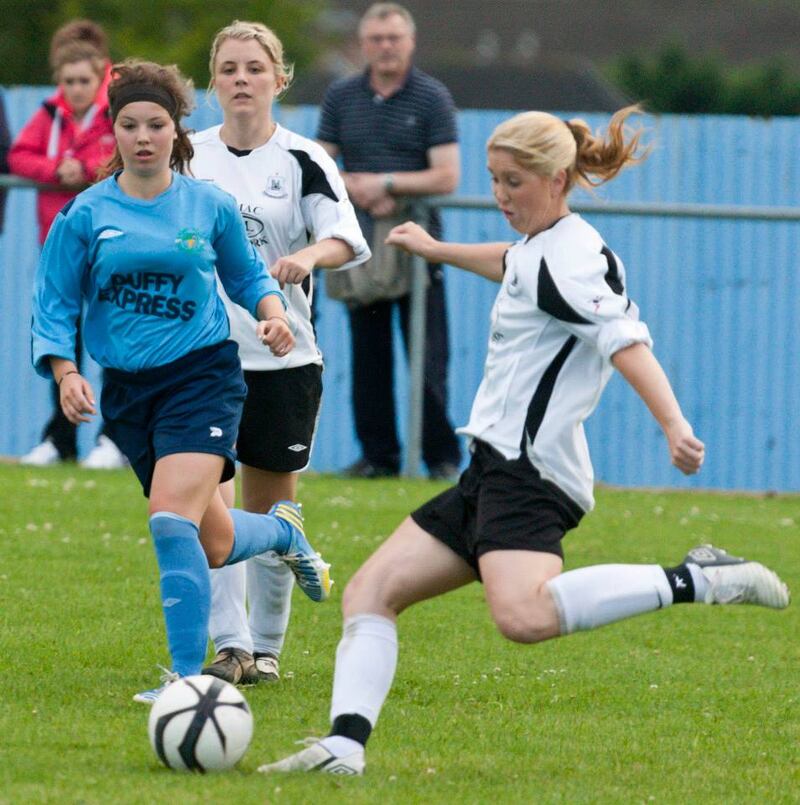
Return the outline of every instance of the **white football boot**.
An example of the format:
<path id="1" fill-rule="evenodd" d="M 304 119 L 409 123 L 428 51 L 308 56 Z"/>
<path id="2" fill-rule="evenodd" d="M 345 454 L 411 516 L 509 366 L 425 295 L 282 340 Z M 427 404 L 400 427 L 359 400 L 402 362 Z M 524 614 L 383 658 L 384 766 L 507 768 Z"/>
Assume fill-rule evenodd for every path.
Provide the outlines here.
<path id="1" fill-rule="evenodd" d="M 337 756 L 324 745 L 325 739 L 306 739 L 303 743 L 311 743 L 306 748 L 275 763 L 259 766 L 257 771 L 262 773 L 316 771 L 343 776 L 362 776 L 365 768 L 365 752 L 363 746 L 345 756 Z"/>
<path id="2" fill-rule="evenodd" d="M 705 604 L 754 604 L 782 610 L 788 605 L 791 598 L 786 584 L 771 570 L 760 563 L 733 556 L 721 549 L 708 545 L 704 545 L 691 549 L 684 560 L 684 564 L 694 564 L 700 567 L 709 584 L 705 597 Z"/>

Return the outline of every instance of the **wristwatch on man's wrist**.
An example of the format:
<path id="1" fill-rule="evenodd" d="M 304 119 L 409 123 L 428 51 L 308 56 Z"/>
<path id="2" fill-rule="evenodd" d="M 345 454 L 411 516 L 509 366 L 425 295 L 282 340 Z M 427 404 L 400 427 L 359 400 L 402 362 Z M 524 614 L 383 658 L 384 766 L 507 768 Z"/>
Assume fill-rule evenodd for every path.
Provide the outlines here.
<path id="1" fill-rule="evenodd" d="M 384 175 L 383 182 L 383 186 L 387 193 L 391 194 L 394 188 L 395 184 L 395 179 L 394 174 L 388 173 Z"/>

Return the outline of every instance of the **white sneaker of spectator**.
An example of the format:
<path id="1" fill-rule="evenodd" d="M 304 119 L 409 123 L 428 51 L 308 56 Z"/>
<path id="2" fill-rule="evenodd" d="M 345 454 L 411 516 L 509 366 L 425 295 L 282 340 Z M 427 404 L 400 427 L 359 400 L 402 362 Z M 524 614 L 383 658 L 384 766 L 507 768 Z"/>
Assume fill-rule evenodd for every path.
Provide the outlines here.
<path id="1" fill-rule="evenodd" d="M 100 435 L 96 445 L 81 463 L 82 467 L 88 469 L 116 469 L 128 466 L 128 460 L 111 439 L 104 435 Z"/>
<path id="2" fill-rule="evenodd" d="M 61 459 L 59 452 L 52 441 L 48 438 L 25 454 L 19 460 L 20 464 L 32 466 L 44 466 L 53 465 L 59 463 Z"/>

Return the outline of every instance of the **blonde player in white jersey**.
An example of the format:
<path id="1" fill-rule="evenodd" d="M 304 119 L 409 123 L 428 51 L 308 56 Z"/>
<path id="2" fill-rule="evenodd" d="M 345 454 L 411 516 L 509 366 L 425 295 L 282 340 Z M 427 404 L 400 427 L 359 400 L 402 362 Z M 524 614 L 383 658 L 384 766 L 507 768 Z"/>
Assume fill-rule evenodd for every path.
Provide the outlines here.
<path id="1" fill-rule="evenodd" d="M 298 473 L 308 465 L 320 401 L 322 362 L 311 321 L 312 269 L 358 265 L 370 256 L 336 165 L 318 144 L 276 125 L 272 115 L 273 100 L 286 89 L 292 77 L 279 38 L 262 23 L 236 21 L 217 33 L 211 48 L 209 71 L 224 117 L 222 124 L 194 134 L 191 172 L 196 178 L 211 181 L 236 197 L 250 239 L 265 259 L 271 274 L 282 284 L 296 345 L 290 356 L 270 360 L 254 336 L 249 314 L 223 297 L 231 323 L 231 335 L 237 342 L 248 390 L 236 447 L 242 467 L 242 504 L 247 511 L 266 512 L 275 501 L 296 499 Z M 279 679 L 278 661 L 289 617 L 293 575 L 280 561 L 266 555 L 227 570 L 212 573 L 212 606 L 209 632 L 217 650 L 213 662 L 202 670 L 235 683 Z M 225 491 L 232 505 L 232 487 Z M 249 605 L 249 619 L 245 604 L 245 588 Z"/>
<path id="2" fill-rule="evenodd" d="M 453 264 L 502 284 L 493 309 L 485 372 L 464 431 L 471 439 L 472 461 L 456 485 L 413 512 L 357 572 L 344 593 L 344 633 L 336 654 L 329 735 L 311 746 L 259 771 L 317 770 L 342 774 L 362 774 L 365 763 L 364 747 L 392 684 L 397 658 L 396 617 L 410 605 L 482 579 L 490 612 L 500 632 L 513 642 L 532 643 L 596 627 L 682 602 L 750 603 L 782 609 L 789 603 L 788 589 L 771 570 L 707 545 L 694 548 L 678 566 L 612 564 L 562 571 L 562 538 L 593 505 L 593 475 L 582 424 L 595 407 L 614 367 L 640 395 L 665 433 L 672 463 L 685 474 L 696 474 L 704 460 L 704 445 L 693 433 L 652 350 L 651 336 L 626 292 L 624 267 L 596 230 L 568 208 L 568 193 L 575 183 L 598 184 L 614 177 L 625 165 L 637 161 L 639 134 L 625 134 L 624 121 L 637 107 L 627 107 L 613 116 L 606 136 L 594 135 L 582 120 L 564 121 L 540 111 L 521 114 L 499 125 L 488 141 L 488 164 L 497 206 L 522 239 L 516 243 L 446 244 L 435 240 L 413 223 L 392 230 L 387 241 L 434 262 Z"/>

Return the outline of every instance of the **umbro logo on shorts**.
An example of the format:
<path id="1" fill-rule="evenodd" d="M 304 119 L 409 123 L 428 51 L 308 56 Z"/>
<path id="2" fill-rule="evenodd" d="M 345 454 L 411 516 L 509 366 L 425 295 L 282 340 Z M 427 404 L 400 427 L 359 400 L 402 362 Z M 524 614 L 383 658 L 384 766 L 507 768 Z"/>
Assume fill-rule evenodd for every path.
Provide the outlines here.
<path id="1" fill-rule="evenodd" d="M 121 231 L 114 229 L 105 229 L 98 234 L 98 240 L 103 239 L 108 239 L 122 236 L 124 233 Z"/>
<path id="2" fill-rule="evenodd" d="M 165 608 L 170 608 L 175 605 L 180 603 L 182 599 L 176 598 L 167 598 L 162 601 L 162 606 Z"/>
<path id="3" fill-rule="evenodd" d="M 210 426 L 210 432 L 209 434 L 210 438 L 217 438 L 222 437 L 223 433 L 222 429 L 216 426 Z"/>
<path id="4" fill-rule="evenodd" d="M 307 446 L 302 444 L 298 443 L 288 447 L 288 450 L 295 452 L 300 452 L 307 449 Z"/>

